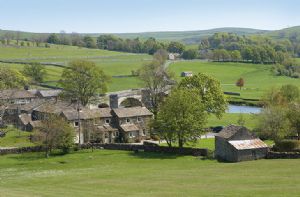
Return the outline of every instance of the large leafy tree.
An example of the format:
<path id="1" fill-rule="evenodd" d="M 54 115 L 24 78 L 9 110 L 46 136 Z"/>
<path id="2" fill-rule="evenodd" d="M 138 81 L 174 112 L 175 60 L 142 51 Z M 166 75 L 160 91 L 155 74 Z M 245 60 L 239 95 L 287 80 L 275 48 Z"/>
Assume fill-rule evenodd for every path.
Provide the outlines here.
<path id="1" fill-rule="evenodd" d="M 34 134 L 33 138 L 34 142 L 43 146 L 45 150 L 45 156 L 49 158 L 49 155 L 53 149 L 61 149 L 66 154 L 74 143 L 75 136 L 74 133 L 74 129 L 61 117 L 54 115 L 52 115 L 47 117 L 47 119 L 43 120 L 40 128 L 34 132 Z"/>
<path id="2" fill-rule="evenodd" d="M 209 76 L 202 73 L 199 73 L 199 74 L 189 77 L 184 78 L 179 84 L 179 88 L 188 89 L 197 89 L 198 93 L 198 95 L 200 98 L 205 107 L 206 111 L 209 113 L 214 114 L 219 118 L 220 118 L 227 108 L 227 102 L 225 98 L 225 96 L 221 88 L 220 83 L 219 81 L 214 78 Z"/>
<path id="3" fill-rule="evenodd" d="M 205 107 L 198 94 L 198 90 L 178 89 L 173 89 L 169 96 L 161 104 L 160 109 L 157 115 L 157 119 L 154 121 L 153 126 L 157 134 L 163 139 L 165 139 L 169 146 L 171 147 L 173 142 L 177 141 L 179 147 L 183 147 L 183 145 L 189 142 L 194 142 L 199 139 L 202 133 L 207 120 L 207 113 Z"/>
<path id="4" fill-rule="evenodd" d="M 22 87 L 27 84 L 28 80 L 22 73 L 16 70 L 11 69 L 3 67 L 1 67 L 0 70 L 0 90 L 3 89 L 21 88 Z"/>
<path id="5" fill-rule="evenodd" d="M 98 94 L 105 93 L 107 90 L 107 82 L 109 82 L 109 77 L 99 68 L 92 62 L 84 60 L 76 60 L 69 63 L 69 67 L 65 68 L 62 74 L 61 80 L 60 82 L 63 89 L 63 97 L 71 99 L 77 99 L 84 106 L 91 102 Z"/>
<path id="6" fill-rule="evenodd" d="M 165 65 L 166 57 L 163 52 L 164 51 L 159 50 L 158 52 L 154 54 L 154 60 L 142 66 L 142 67 L 139 71 L 139 77 L 141 80 L 144 86 L 149 92 L 149 98 L 150 106 L 153 111 L 155 118 L 158 110 L 159 103 L 162 99 L 164 93 L 169 87 L 170 81 L 173 77 L 173 75 Z"/>
<path id="7" fill-rule="evenodd" d="M 43 82 L 44 78 L 47 73 L 44 65 L 42 65 L 38 63 L 31 63 L 33 64 L 25 65 L 23 69 L 23 74 L 28 77 L 29 77 L 35 82 Z"/>
<path id="8" fill-rule="evenodd" d="M 172 53 L 177 53 L 181 54 L 184 50 L 185 49 L 185 45 L 179 42 L 178 42 L 172 41 L 174 42 L 170 42 L 168 46 L 168 51 Z"/>
<path id="9" fill-rule="evenodd" d="M 264 136 L 270 139 L 277 141 L 279 141 L 289 134 L 290 134 L 290 126 L 289 122 L 286 117 L 287 111 L 283 108 L 279 106 L 268 106 L 268 107 L 263 109 L 263 110 L 258 116 L 258 118 L 257 131 Z"/>

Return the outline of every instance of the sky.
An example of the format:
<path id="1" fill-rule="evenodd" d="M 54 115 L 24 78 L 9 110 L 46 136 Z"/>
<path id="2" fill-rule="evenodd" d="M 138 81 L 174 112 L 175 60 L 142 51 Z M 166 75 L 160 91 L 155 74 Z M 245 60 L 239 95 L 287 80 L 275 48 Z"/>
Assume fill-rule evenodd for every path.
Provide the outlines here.
<path id="1" fill-rule="evenodd" d="M 85 33 L 122 33 L 137 32 L 202 30 L 223 27 L 242 27 L 269 30 L 275 30 L 300 25 L 300 0 L 0 0 L 0 29 L 25 31 L 34 32 L 60 32 L 62 29 L 68 33 L 72 32 Z"/>

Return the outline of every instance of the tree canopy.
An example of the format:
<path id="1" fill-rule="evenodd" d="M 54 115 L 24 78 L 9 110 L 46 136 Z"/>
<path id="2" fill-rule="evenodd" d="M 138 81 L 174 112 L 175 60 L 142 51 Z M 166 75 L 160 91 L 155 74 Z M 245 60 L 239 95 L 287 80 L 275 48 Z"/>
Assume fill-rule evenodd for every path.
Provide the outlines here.
<path id="1" fill-rule="evenodd" d="M 161 138 L 166 140 L 169 146 L 172 146 L 173 142 L 177 141 L 179 147 L 183 147 L 183 145 L 189 142 L 194 142 L 199 139 L 202 133 L 207 120 L 207 112 L 203 102 L 202 103 L 201 97 L 198 96 L 198 90 L 192 89 L 173 89 L 166 99 L 161 103 L 159 111 L 157 115 L 157 119 L 154 120 L 153 126 L 155 131 Z"/>
<path id="2" fill-rule="evenodd" d="M 28 77 L 30 78 L 35 82 L 43 82 L 44 78 L 47 73 L 44 65 L 42 65 L 38 63 L 33 63 L 31 64 L 26 64 L 23 69 L 23 74 Z"/>
<path id="3" fill-rule="evenodd" d="M 27 84 L 28 80 L 22 73 L 16 70 L 11 69 L 3 67 L 0 67 L 0 90 L 2 89 L 6 89 L 19 88 L 23 87 Z"/>
<path id="4" fill-rule="evenodd" d="M 67 98 L 74 99 L 78 99 L 83 106 L 85 106 L 93 100 L 97 94 L 105 93 L 107 90 L 107 82 L 109 82 L 109 77 L 99 68 L 92 62 L 84 60 L 76 60 L 69 63 L 69 67 L 65 68 L 62 74 L 60 83 L 63 89 L 63 96 Z"/>
<path id="5" fill-rule="evenodd" d="M 202 73 L 198 73 L 198 74 L 191 77 L 187 77 L 182 80 L 179 84 L 179 88 L 188 89 L 197 89 L 198 93 L 198 95 L 203 103 L 205 107 L 207 112 L 215 115 L 220 118 L 227 108 L 227 102 L 226 100 L 219 81 L 212 77 Z"/>

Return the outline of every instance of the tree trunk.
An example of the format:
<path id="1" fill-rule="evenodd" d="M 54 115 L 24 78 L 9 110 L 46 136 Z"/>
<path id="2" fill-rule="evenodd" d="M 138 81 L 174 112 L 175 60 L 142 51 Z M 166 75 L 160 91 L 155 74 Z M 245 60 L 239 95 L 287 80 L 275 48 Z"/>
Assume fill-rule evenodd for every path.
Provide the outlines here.
<path id="1" fill-rule="evenodd" d="M 180 137 L 178 140 L 178 144 L 179 148 L 183 148 L 183 141 Z"/>

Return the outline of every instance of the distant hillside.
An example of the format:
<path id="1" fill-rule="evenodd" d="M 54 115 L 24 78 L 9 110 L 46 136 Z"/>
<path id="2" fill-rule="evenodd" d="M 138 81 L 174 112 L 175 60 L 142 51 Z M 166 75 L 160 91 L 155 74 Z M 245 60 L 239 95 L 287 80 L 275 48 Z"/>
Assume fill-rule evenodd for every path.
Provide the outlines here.
<path id="1" fill-rule="evenodd" d="M 146 39 L 150 37 L 153 37 L 159 40 L 164 40 L 168 41 L 173 40 L 182 41 L 188 44 L 198 43 L 202 38 L 210 36 L 218 32 L 222 32 L 235 33 L 239 35 L 260 34 L 268 32 L 267 30 L 262 30 L 247 28 L 239 28 L 228 27 L 224 28 L 219 28 L 207 30 L 189 31 L 176 31 L 154 32 L 132 33 L 111 33 L 122 38 L 130 38 L 130 39 L 138 37 L 142 39 Z M 51 33 L 38 33 L 24 32 L 20 31 L 19 34 L 20 39 L 25 39 L 25 38 L 29 39 L 33 37 L 34 36 L 46 36 L 50 34 Z M 2 36 L 6 33 L 8 32 L 12 32 L 16 35 L 17 31 L 1 30 L 0 31 L 0 36 Z M 82 35 L 89 35 L 95 37 L 99 37 L 97 36 L 104 34 L 102 33 L 94 33 L 90 34 L 82 33 Z"/>
<path id="2" fill-rule="evenodd" d="M 172 40 L 181 41 L 187 44 L 194 44 L 199 43 L 201 39 L 205 38 L 214 34 L 215 33 L 221 32 L 234 33 L 240 35 L 264 35 L 269 36 L 276 39 L 290 38 L 291 36 L 300 35 L 300 26 L 294 26 L 296 27 L 284 28 L 286 29 L 272 31 L 268 30 L 264 30 L 248 28 L 240 28 L 232 27 L 218 28 L 206 30 L 190 31 L 176 31 L 154 32 L 130 33 L 111 33 L 122 38 L 130 38 L 130 39 L 138 37 L 142 39 L 146 39 L 150 37 L 153 37 L 159 40 L 171 41 Z M 24 32 L 20 31 L 19 34 L 20 39 L 30 39 L 33 37 L 46 37 L 51 33 L 38 33 Z M 81 35 L 88 35 L 94 37 L 98 37 L 99 35 L 103 35 L 103 33 L 81 33 Z M 13 32 L 16 37 L 17 31 L 0 30 L 0 37 L 4 35 L 5 33 L 9 32 Z M 70 35 L 69 33 L 65 35 Z"/>
<path id="3" fill-rule="evenodd" d="M 292 38 L 293 36 L 295 40 L 298 36 L 299 38 L 299 42 L 300 40 L 300 26 L 293 26 L 295 27 L 286 28 L 279 30 L 273 31 L 266 33 L 266 35 L 276 39 L 292 39 L 290 38 L 294 39 Z"/>
<path id="4" fill-rule="evenodd" d="M 120 37 L 125 38 L 134 38 L 139 37 L 143 39 L 150 38 L 148 37 L 153 37 L 159 40 L 169 40 L 167 41 L 173 40 L 182 41 L 186 43 L 186 44 L 190 44 L 197 43 L 203 38 L 213 35 L 214 33 L 221 32 L 235 33 L 239 35 L 260 34 L 268 32 L 269 31 L 247 28 L 239 28 L 227 27 L 225 28 L 219 28 L 207 30 L 189 31 L 177 31 L 155 32 L 133 33 L 129 33 L 113 34 Z"/>

